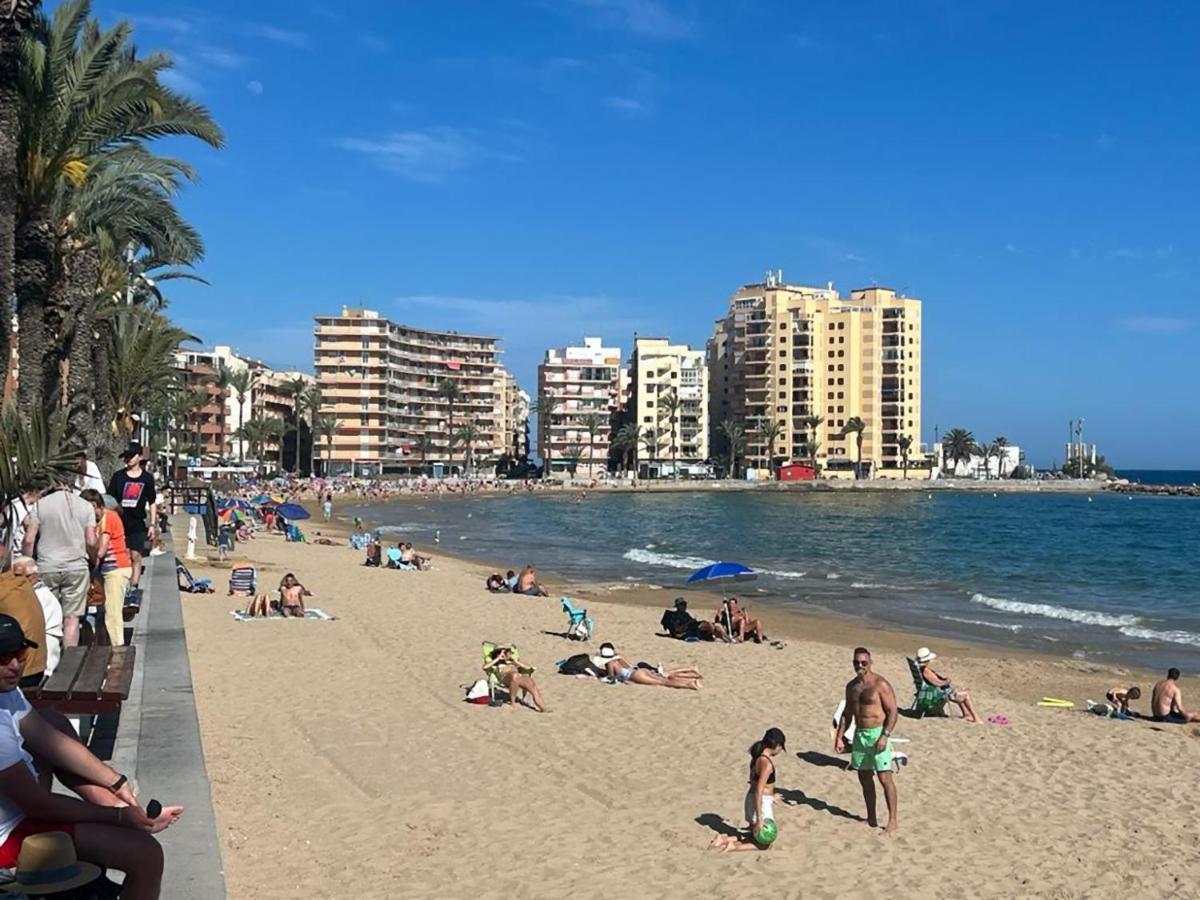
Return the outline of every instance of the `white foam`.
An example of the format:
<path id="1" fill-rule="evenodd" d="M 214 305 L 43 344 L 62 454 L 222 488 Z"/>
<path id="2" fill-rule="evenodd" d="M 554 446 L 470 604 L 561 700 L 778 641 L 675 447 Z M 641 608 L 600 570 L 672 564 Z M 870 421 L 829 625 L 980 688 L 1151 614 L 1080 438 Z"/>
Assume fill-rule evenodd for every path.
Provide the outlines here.
<path id="1" fill-rule="evenodd" d="M 852 582 L 851 587 L 855 589 L 879 589 L 895 591 L 911 591 L 916 588 L 909 586 L 894 585 L 883 583 L 859 582 Z"/>
<path id="2" fill-rule="evenodd" d="M 801 571 L 778 570 L 764 569 L 756 569 L 755 571 L 760 574 L 773 576 L 775 577 L 789 579 L 796 579 L 805 577 L 806 573 Z"/>
<path id="3" fill-rule="evenodd" d="M 1200 647 L 1200 634 L 1177 630 L 1161 631 L 1138 627 L 1127 627 L 1119 628 L 1120 633 L 1126 636 L 1139 639 L 1181 644 Z"/>
<path id="4" fill-rule="evenodd" d="M 627 551 L 623 554 L 623 558 L 636 562 L 653 565 L 692 570 L 698 569 L 713 564 L 717 561 L 694 557 L 665 553 L 661 553 L 639 548 L 635 548 Z"/>
<path id="5" fill-rule="evenodd" d="M 980 593 L 974 593 L 971 597 L 972 602 L 1014 614 L 1033 615 L 1105 627 L 1121 628 L 1136 625 L 1141 621 L 1137 616 L 1126 614 L 1116 615 L 1087 610 L 1081 610 L 1047 604 L 1023 602 L 991 597 Z"/>
<path id="6" fill-rule="evenodd" d="M 980 626 L 1007 630 L 1015 633 L 1021 630 L 1023 626 L 1019 624 L 1006 624 L 949 616 L 940 616 L 941 619 L 960 623 Z"/>
<path id="7" fill-rule="evenodd" d="M 830 572 L 825 575 L 826 580 L 836 580 L 842 577 L 839 573 L 834 572 Z"/>

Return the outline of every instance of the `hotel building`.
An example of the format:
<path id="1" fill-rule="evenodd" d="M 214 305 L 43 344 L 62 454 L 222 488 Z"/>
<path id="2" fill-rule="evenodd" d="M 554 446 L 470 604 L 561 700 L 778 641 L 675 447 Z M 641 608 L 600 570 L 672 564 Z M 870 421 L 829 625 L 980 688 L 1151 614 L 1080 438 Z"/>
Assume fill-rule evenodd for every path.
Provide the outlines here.
<path id="1" fill-rule="evenodd" d="M 850 477 L 856 457 L 856 435 L 842 435 L 842 429 L 854 416 L 863 419 L 862 470 L 868 477 L 899 477 L 902 462 L 898 439 L 905 434 L 910 438 L 909 467 L 926 464 L 920 449 L 921 409 L 921 301 L 878 287 L 854 290 L 844 298 L 833 289 L 786 284 L 781 271 L 769 273 L 763 282 L 743 286 L 732 295 L 727 316 L 718 320 L 708 346 L 711 436 L 716 449 L 728 445 L 716 430 L 727 418 L 744 426 L 747 436 L 746 462 L 767 467 L 767 460 L 807 462 L 811 455 L 810 441 L 817 443 L 816 462 L 829 475 Z M 760 422 L 778 422 L 781 431 L 769 455 L 765 441 L 756 434 Z M 807 420 L 818 415 L 822 422 L 810 430 Z"/>
<path id="2" fill-rule="evenodd" d="M 315 369 L 324 402 L 321 413 L 333 416 L 339 424 L 332 448 L 332 471 L 414 474 L 431 470 L 436 474 L 451 468 L 463 471 L 469 450 L 456 439 L 465 426 L 473 426 L 476 436 L 469 449 L 475 471 L 489 471 L 511 442 L 508 433 L 518 428 L 519 404 L 511 406 L 513 421 L 508 418 L 506 375 L 498 363 L 498 338 L 415 328 L 387 320 L 374 310 L 344 307 L 340 314 L 315 317 Z M 446 382 L 456 385 L 460 396 L 451 404 L 440 391 Z"/>
<path id="3" fill-rule="evenodd" d="M 673 345 L 665 338 L 636 338 L 629 365 L 630 398 L 628 412 L 631 421 L 640 426 L 641 436 L 635 455 L 636 469 L 645 476 L 667 475 L 678 468 L 705 463 L 709 456 L 709 426 L 708 369 L 705 350 L 693 350 L 685 345 Z"/>
<path id="4" fill-rule="evenodd" d="M 599 475 L 607 466 L 614 418 L 622 409 L 620 349 L 604 346 L 600 337 L 585 337 L 582 345 L 546 350 L 544 360 L 538 370 L 538 451 L 543 460 L 545 473 L 569 471 L 578 459 L 577 473 L 581 475 Z M 585 421 L 589 415 L 598 416 L 600 420 L 592 441 Z"/>

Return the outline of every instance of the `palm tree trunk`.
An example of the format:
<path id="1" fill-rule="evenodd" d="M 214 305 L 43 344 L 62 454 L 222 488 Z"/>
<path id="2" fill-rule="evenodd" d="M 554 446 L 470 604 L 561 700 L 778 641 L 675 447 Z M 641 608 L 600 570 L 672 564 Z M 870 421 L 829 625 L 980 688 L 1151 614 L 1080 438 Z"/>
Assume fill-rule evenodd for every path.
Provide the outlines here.
<path id="1" fill-rule="evenodd" d="M 110 386 L 111 367 L 110 363 L 108 330 L 111 324 L 102 319 L 95 324 L 99 337 L 92 345 L 92 367 L 96 388 L 94 396 L 92 430 L 95 459 L 102 472 L 114 471 L 117 465 L 117 456 L 113 431 L 113 406 Z"/>
<path id="2" fill-rule="evenodd" d="M 23 409 L 47 408 L 44 392 L 45 378 L 45 359 L 48 347 L 46 316 L 53 269 L 53 258 L 56 245 L 47 210 L 39 210 L 28 220 L 18 225 L 15 237 L 15 288 L 19 334 L 19 361 L 18 406 Z"/>
<path id="3" fill-rule="evenodd" d="M 239 464 L 244 464 L 244 411 L 245 395 L 239 393 L 238 428 L 238 440 Z"/>
<path id="4" fill-rule="evenodd" d="M 448 450 L 447 448 L 448 468 L 447 475 L 453 475 L 454 443 L 454 405 L 452 400 L 449 404 L 448 425 Z"/>
<path id="5" fill-rule="evenodd" d="M 67 418 L 68 440 L 79 444 L 88 450 L 90 458 L 95 458 L 94 409 L 98 383 L 93 366 L 93 354 L 95 339 L 94 318 L 96 307 L 96 291 L 99 279 L 99 251 L 93 247 L 82 250 L 72 258 L 67 287 L 70 304 L 73 310 L 73 321 L 67 339 Z"/>

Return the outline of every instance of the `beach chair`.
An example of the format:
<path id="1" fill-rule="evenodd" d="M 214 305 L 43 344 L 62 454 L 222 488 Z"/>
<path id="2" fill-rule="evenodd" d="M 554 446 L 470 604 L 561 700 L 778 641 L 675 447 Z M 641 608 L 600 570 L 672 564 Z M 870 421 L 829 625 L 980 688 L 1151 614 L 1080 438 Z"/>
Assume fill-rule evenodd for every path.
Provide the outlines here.
<path id="1" fill-rule="evenodd" d="M 231 595 L 238 592 L 244 592 L 247 596 L 252 597 L 257 593 L 258 588 L 256 567 L 248 566 L 233 568 L 230 574 L 229 585 L 229 591 Z"/>
<path id="2" fill-rule="evenodd" d="M 914 658 L 906 658 L 914 684 L 915 696 L 910 709 L 919 718 L 930 714 L 944 716 L 947 698 L 944 690 L 926 682 L 922 676 L 919 665 Z"/>
<path id="3" fill-rule="evenodd" d="M 564 596 L 561 600 L 562 608 L 569 616 L 569 623 L 567 632 L 568 638 L 584 641 L 588 641 L 594 630 L 594 624 L 586 609 L 580 610 L 575 608 L 569 598 Z"/>
<path id="4" fill-rule="evenodd" d="M 285 534 L 287 542 L 306 542 L 306 538 L 304 534 L 297 525 L 288 523 Z"/>
<path id="5" fill-rule="evenodd" d="M 214 589 L 211 578 L 195 578 L 183 563 L 177 557 L 176 562 L 178 589 L 188 593 L 212 593 Z"/>
<path id="6" fill-rule="evenodd" d="M 503 645 L 493 642 L 482 642 L 482 659 L 485 664 L 490 660 L 492 652 L 499 646 L 507 646 L 511 647 L 513 658 L 520 664 L 520 650 L 514 645 Z M 487 677 L 490 702 L 496 705 L 496 690 L 507 692 L 507 689 L 502 685 L 493 670 L 487 670 Z M 519 672 L 532 675 L 536 670 L 532 667 L 518 666 Z"/>

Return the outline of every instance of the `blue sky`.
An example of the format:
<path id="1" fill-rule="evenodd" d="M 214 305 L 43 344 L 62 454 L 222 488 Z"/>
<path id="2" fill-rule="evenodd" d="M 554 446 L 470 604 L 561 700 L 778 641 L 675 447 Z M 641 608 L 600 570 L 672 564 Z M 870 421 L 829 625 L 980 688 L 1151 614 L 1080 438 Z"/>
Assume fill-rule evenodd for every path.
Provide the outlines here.
<path id="1" fill-rule="evenodd" d="M 223 342 L 282 366 L 311 367 L 312 316 L 347 304 L 372 306 L 396 321 L 502 335 L 508 364 L 530 390 L 542 350 L 597 333 L 628 351 L 634 331 L 702 345 L 735 288 L 781 266 L 788 281 L 852 288 L 878 282 L 925 300 L 924 440 L 953 425 L 1020 443 L 1038 466 L 1058 459 L 1069 418 L 1082 415 L 1102 452 L 1122 466 L 1200 468 L 1196 184 L 1200 155 L 1199 6 L 1184 4 L 970 2 L 800 3 L 757 0 L 520 0 L 332 3 L 327 0 L 213 0 L 192 6 L 163 0 L 97 0 L 101 20 L 132 19 L 139 47 L 175 53 L 174 81 L 211 107 L 230 139 L 224 152 L 184 149 L 203 174 L 182 204 L 209 244 L 201 272 L 213 284 L 173 288 L 172 313 L 208 343 Z"/>

